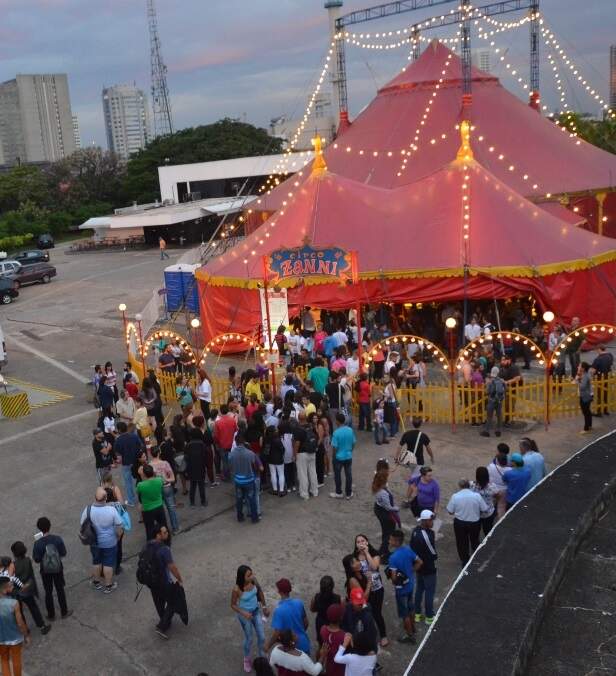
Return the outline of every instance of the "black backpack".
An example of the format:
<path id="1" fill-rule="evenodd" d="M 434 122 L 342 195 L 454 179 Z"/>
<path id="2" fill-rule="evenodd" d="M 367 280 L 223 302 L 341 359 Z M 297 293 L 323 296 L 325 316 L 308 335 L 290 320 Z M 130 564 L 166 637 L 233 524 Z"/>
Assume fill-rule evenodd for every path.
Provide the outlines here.
<path id="1" fill-rule="evenodd" d="M 310 454 L 315 454 L 317 450 L 319 444 L 317 434 L 312 426 L 307 426 L 303 428 L 306 436 L 304 442 L 303 440 L 301 451 Z"/>
<path id="2" fill-rule="evenodd" d="M 141 584 L 151 589 L 161 588 L 164 580 L 161 563 L 158 555 L 159 549 L 159 545 L 155 543 L 147 543 L 140 553 L 138 560 L 136 574 L 137 581 Z"/>
<path id="3" fill-rule="evenodd" d="M 91 505 L 88 505 L 86 517 L 84 521 L 81 525 L 79 533 L 79 538 L 82 544 L 86 546 L 92 546 L 97 544 L 97 537 L 90 516 L 91 509 Z"/>

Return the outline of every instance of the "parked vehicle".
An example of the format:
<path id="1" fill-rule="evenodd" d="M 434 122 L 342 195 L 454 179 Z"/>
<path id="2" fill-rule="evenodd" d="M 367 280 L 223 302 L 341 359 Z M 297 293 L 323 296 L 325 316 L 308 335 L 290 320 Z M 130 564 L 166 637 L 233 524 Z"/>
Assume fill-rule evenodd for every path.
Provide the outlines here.
<path id="1" fill-rule="evenodd" d="M 0 261 L 0 278 L 4 278 L 9 277 L 15 274 L 21 267 L 21 263 L 15 260 L 9 260 L 5 259 Z"/>
<path id="2" fill-rule="evenodd" d="M 17 289 L 17 286 L 14 280 L 7 278 L 2 278 L 0 281 L 0 302 L 5 305 L 10 304 L 14 298 L 18 297 L 19 293 Z"/>
<path id="3" fill-rule="evenodd" d="M 52 235 L 48 233 L 46 233 L 39 236 L 37 240 L 37 247 L 40 249 L 46 249 L 55 247 L 54 239 Z"/>
<path id="4" fill-rule="evenodd" d="M 3 330 L 0 324 L 0 367 L 5 366 L 8 361 L 5 340 Z"/>
<path id="5" fill-rule="evenodd" d="M 56 268 L 48 263 L 35 263 L 35 264 L 23 266 L 11 277 L 17 288 L 18 288 L 26 284 L 36 283 L 37 282 L 46 283 L 50 282 L 52 277 L 55 277 L 57 273 Z"/>
<path id="6" fill-rule="evenodd" d="M 33 250 L 21 252 L 12 257 L 14 258 L 12 259 L 17 261 L 23 265 L 27 265 L 35 263 L 48 262 L 50 259 L 49 253 L 45 251 Z"/>

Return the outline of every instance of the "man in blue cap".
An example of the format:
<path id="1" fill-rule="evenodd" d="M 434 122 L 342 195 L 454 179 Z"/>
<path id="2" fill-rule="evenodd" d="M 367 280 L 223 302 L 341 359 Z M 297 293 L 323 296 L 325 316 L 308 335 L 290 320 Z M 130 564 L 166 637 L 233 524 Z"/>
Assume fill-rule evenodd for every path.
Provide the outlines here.
<path id="1" fill-rule="evenodd" d="M 525 495 L 528 490 L 531 477 L 531 472 L 524 464 L 523 456 L 519 453 L 513 453 L 510 460 L 511 470 L 503 474 L 503 480 L 507 487 L 506 494 L 507 509 L 509 509 L 519 500 Z"/>

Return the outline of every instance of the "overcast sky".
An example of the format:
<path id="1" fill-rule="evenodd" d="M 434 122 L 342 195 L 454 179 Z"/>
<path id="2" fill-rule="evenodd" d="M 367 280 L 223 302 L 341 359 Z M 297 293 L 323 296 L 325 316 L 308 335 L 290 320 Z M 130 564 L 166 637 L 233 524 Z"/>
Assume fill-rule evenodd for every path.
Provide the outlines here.
<path id="1" fill-rule="evenodd" d="M 222 117 L 246 117 L 247 121 L 266 126 L 271 118 L 284 114 L 292 115 L 304 107 L 319 72 L 328 45 L 327 16 L 322 0 L 157 0 L 159 27 L 176 128 L 212 122 Z M 78 115 L 83 143 L 97 142 L 106 147 L 100 89 L 105 85 L 134 81 L 149 93 L 149 44 L 145 0 L 0 0 L 0 82 L 14 77 L 16 73 L 64 72 L 68 74 L 73 110 Z M 616 2 L 612 0 L 541 0 L 544 18 L 580 66 L 582 73 L 605 98 L 608 94 L 609 45 L 616 42 Z M 348 47 L 350 115 L 358 112 L 406 61 L 407 52 L 403 49 L 377 52 Z M 526 77 L 528 30 L 526 26 L 496 36 L 497 45 L 509 49 L 508 58 Z M 359 28 L 371 32 L 399 28 L 438 12 L 407 13 L 385 22 L 374 21 Z M 595 112 L 589 98 L 577 87 L 567 89 L 571 107 Z M 557 103 L 553 81 L 543 65 L 543 100 L 551 106 Z M 365 7 L 385 0 L 345 0 L 345 12 Z M 520 87 L 505 76 L 502 82 L 515 93 L 524 96 Z M 493 69 L 494 74 L 501 75 L 502 67 Z"/>

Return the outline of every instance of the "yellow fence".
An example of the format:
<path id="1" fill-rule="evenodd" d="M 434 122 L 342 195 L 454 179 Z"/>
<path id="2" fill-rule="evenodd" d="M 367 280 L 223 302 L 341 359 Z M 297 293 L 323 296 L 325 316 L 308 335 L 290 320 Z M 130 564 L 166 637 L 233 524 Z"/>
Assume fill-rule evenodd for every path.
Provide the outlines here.
<path id="1" fill-rule="evenodd" d="M 480 424 L 486 420 L 487 398 L 484 386 L 455 385 L 453 392 L 449 384 L 441 383 L 414 388 L 400 388 L 397 393 L 403 425 L 408 426 L 415 415 L 429 422 L 448 424 L 452 423 L 452 393 L 455 406 L 455 422 L 459 424 Z M 507 388 L 502 414 L 505 421 L 510 419 L 543 421 L 580 415 L 579 399 L 577 383 L 567 379 L 561 381 L 540 378 L 536 380 L 528 380 L 523 384 Z M 593 383 L 594 397 L 592 407 L 593 413 L 616 412 L 616 372 L 605 378 L 594 378 Z M 156 371 L 161 386 L 163 402 L 169 405 L 176 403 L 176 375 Z M 211 381 L 212 391 L 212 405 L 218 407 L 227 402 L 229 395 L 229 383 L 227 379 L 212 377 Z M 276 367 L 276 392 L 284 381 L 285 367 Z M 373 384 L 372 397 L 374 401 L 382 392 L 382 386 Z M 306 368 L 301 367 L 295 370 L 302 380 L 306 378 Z M 273 392 L 271 374 L 263 384 Z M 353 412 L 357 415 L 358 407 L 354 390 Z M 191 386 L 196 387 L 196 376 L 189 376 Z"/>

